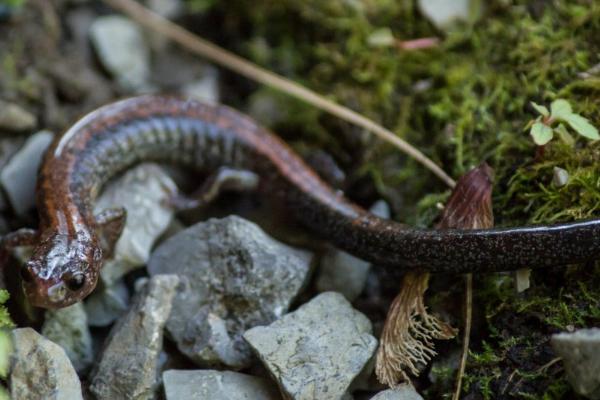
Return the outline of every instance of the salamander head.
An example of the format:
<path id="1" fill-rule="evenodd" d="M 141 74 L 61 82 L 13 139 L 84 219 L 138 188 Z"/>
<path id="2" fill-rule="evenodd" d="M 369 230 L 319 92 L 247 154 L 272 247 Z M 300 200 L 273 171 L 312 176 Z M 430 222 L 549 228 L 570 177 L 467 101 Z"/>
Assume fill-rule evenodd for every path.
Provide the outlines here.
<path id="1" fill-rule="evenodd" d="M 83 299 L 93 290 L 96 285 L 102 260 L 102 252 L 96 239 L 87 234 L 81 235 L 76 239 L 69 238 L 66 234 L 56 233 L 42 234 L 42 240 L 35 248 L 32 258 L 23 266 L 21 273 L 24 290 L 31 304 L 35 306 L 52 309 L 66 307 Z"/>

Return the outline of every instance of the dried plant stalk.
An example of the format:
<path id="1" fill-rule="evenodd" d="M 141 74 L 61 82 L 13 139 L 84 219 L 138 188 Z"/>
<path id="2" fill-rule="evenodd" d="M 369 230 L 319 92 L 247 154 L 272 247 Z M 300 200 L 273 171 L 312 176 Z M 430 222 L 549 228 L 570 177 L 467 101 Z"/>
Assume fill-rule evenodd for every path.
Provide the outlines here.
<path id="1" fill-rule="evenodd" d="M 455 336 L 456 332 L 454 328 L 427 312 L 424 302 L 424 293 L 427 289 L 429 273 L 409 273 L 404 276 L 400 292 L 393 302 L 388 313 L 381 338 L 381 343 L 377 352 L 376 373 L 379 381 L 390 386 L 395 386 L 398 382 L 408 381 L 407 370 L 415 376 L 419 375 L 418 364 L 425 365 L 436 353 L 434 349 L 433 339 L 449 339 Z"/>
<path id="2" fill-rule="evenodd" d="M 377 355 L 376 366 L 376 374 L 380 382 L 392 386 L 404 381 L 409 381 L 408 372 L 415 376 L 419 375 L 418 365 L 426 365 L 436 353 L 434 347 L 433 339 L 449 339 L 455 336 L 458 331 L 428 312 L 424 304 L 424 294 L 428 286 L 429 273 L 415 272 L 406 274 L 402 282 L 400 292 L 391 305 L 385 322 Z M 438 228 L 442 229 L 451 228 L 474 229 L 493 226 L 493 215 L 491 202 L 492 180 L 492 169 L 484 163 L 463 176 L 458 182 L 443 212 Z"/>

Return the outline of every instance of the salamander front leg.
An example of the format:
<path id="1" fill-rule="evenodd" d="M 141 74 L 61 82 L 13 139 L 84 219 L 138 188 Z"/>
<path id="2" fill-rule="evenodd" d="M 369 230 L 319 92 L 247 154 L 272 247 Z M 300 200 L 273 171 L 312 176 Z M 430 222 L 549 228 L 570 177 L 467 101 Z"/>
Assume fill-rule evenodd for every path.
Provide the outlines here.
<path id="1" fill-rule="evenodd" d="M 126 220 L 126 209 L 121 207 L 122 208 L 112 208 L 106 209 L 97 215 L 96 214 L 97 233 L 105 258 L 109 258 L 112 256 L 114 248 L 124 228 Z"/>
<path id="2" fill-rule="evenodd" d="M 225 167 L 221 167 L 213 174 L 209 176 L 199 190 L 188 196 L 178 193 L 168 200 L 168 205 L 178 211 L 193 209 L 201 207 L 210 203 L 223 191 L 229 190 L 232 191 L 253 191 L 258 187 L 259 181 L 259 177 L 255 173 L 245 170 L 241 170 Z"/>
<path id="3" fill-rule="evenodd" d="M 2 287 L 2 278 L 3 272 L 6 268 L 13 249 L 22 246 L 30 246 L 36 244 L 40 235 L 37 230 L 27 228 L 23 228 L 7 234 L 0 239 L 0 287 Z"/>

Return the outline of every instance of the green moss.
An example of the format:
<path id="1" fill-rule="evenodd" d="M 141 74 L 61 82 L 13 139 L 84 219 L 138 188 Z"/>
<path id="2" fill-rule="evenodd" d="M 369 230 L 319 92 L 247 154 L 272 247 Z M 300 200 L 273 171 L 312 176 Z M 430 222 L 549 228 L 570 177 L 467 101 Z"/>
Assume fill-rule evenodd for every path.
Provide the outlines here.
<path id="1" fill-rule="evenodd" d="M 8 291 L 0 289 L 0 379 L 6 378 L 9 366 L 9 358 L 12 347 L 9 334 L 7 328 L 12 328 L 14 325 L 4 305 L 9 297 Z M 3 393 L 1 383 L 0 385 L 0 400 Z"/>
<path id="2" fill-rule="evenodd" d="M 0 289 L 0 329 L 5 328 L 9 328 L 14 326 L 14 324 L 10 318 L 8 312 L 4 306 L 3 306 L 9 298 L 9 294 L 6 290 Z"/>
<path id="3" fill-rule="evenodd" d="M 539 399 L 554 399 L 573 395 L 560 364 L 553 361 L 556 357 L 549 344 L 551 334 L 600 324 L 600 316 L 600 266 L 590 267 L 581 266 L 567 269 L 561 268 L 532 272 L 532 288 L 521 294 L 514 293 L 514 284 L 508 276 L 483 278 L 476 284 L 477 289 L 474 304 L 480 304 L 485 308 L 486 330 L 485 341 L 473 341 L 466 373 L 466 381 L 471 383 L 464 388 L 466 392 L 479 393 L 489 391 L 494 399 L 501 393 L 510 398 Z"/>

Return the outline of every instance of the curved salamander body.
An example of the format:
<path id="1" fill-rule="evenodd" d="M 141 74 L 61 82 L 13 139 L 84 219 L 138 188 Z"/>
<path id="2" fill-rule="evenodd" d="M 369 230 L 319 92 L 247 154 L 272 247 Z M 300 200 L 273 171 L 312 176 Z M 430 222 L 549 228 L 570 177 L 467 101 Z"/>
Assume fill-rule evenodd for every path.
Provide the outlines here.
<path id="1" fill-rule="evenodd" d="M 55 141 L 45 156 L 39 176 L 37 193 L 40 225 L 34 254 L 23 272 L 25 290 L 34 305 L 51 308 L 66 306 L 84 298 L 95 286 L 103 256 L 122 228 L 122 214 L 114 210 L 94 216 L 92 205 L 102 185 L 112 176 L 141 161 L 171 162 L 209 172 L 223 166 L 229 166 L 254 172 L 260 176 L 262 188 L 283 197 L 292 212 L 306 225 L 345 250 L 372 262 L 402 268 L 454 272 L 478 272 L 573 263 L 600 257 L 600 220 L 594 220 L 560 225 L 481 230 L 429 230 L 411 229 L 392 221 L 380 219 L 350 202 L 323 182 L 286 144 L 246 116 L 227 107 L 207 105 L 196 101 L 163 96 L 142 96 L 113 103 L 91 112 Z"/>

